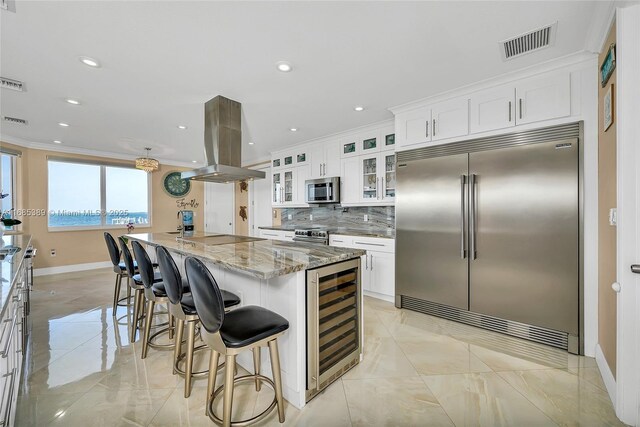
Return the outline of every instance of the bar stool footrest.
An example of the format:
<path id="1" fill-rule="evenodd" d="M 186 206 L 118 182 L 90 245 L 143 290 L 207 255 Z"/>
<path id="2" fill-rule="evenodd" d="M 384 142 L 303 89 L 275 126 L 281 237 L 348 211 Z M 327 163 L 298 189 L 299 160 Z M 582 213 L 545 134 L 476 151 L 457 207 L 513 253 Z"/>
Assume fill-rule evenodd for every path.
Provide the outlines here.
<path id="1" fill-rule="evenodd" d="M 185 370 L 179 367 L 179 364 L 186 359 L 186 353 L 181 353 L 175 362 L 175 367 L 176 373 L 182 376 L 185 376 Z M 192 378 L 204 378 L 208 377 L 209 368 L 202 371 L 192 372 Z M 194 348 L 194 352 L 202 350 L 207 350 L 208 346 L 205 344 L 198 346 Z M 219 366 L 225 366 L 223 364 Z"/>

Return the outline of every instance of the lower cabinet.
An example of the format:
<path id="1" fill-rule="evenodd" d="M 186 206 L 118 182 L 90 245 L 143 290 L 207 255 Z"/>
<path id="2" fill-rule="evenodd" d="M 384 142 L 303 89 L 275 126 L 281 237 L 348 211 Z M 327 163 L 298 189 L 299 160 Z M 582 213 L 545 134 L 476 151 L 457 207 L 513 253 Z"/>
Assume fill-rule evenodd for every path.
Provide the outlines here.
<path id="1" fill-rule="evenodd" d="M 276 230 L 268 229 L 259 229 L 259 237 L 262 238 L 274 240 L 289 241 L 293 241 L 294 235 L 295 235 L 293 231 Z"/>
<path id="2" fill-rule="evenodd" d="M 361 276 L 362 288 L 366 295 L 393 302 L 395 295 L 395 243 L 394 239 L 365 237 L 342 235 L 330 235 L 330 245 L 332 246 L 362 249 L 367 251 L 361 269 Z"/>

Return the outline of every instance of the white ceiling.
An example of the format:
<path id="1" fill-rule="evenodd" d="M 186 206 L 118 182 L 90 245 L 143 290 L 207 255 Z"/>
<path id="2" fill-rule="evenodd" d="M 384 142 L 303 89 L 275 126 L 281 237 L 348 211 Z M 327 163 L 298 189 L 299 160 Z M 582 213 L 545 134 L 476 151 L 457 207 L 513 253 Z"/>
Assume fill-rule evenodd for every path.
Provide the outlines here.
<path id="1" fill-rule="evenodd" d="M 1 11 L 0 75 L 26 82 L 27 92 L 1 91 L 0 114 L 29 120 L 28 127 L 1 123 L 0 134 L 6 141 L 27 141 L 50 144 L 57 138 L 66 146 L 130 155 L 140 154 L 144 146 L 153 147 L 152 155 L 161 159 L 203 162 L 203 102 L 219 94 L 243 103 L 243 163 L 265 158 L 269 152 L 295 143 L 391 118 L 388 108 L 585 49 L 597 2 L 309 2 L 289 3 L 251 2 L 17 1 L 14 12 Z M 552 47 L 506 63 L 501 60 L 497 41 L 558 21 L 557 43 Z M 94 70 L 78 62 L 82 54 L 98 59 L 103 67 Z M 282 59 L 293 63 L 294 71 L 289 73 L 278 72 L 274 64 Z M 79 98 L 83 104 L 77 107 L 64 102 L 65 98 Z M 365 105 L 366 111 L 354 112 L 354 105 Z M 57 125 L 58 121 L 71 124 L 67 129 Z M 189 127 L 184 131 L 175 128 L 180 124 Z"/>

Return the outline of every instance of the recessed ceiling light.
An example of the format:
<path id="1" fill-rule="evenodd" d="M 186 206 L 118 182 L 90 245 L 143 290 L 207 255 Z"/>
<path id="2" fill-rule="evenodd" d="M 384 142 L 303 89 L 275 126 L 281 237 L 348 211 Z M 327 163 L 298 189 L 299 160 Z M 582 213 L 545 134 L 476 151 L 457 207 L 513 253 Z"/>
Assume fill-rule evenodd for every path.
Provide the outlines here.
<path id="1" fill-rule="evenodd" d="M 186 130 L 187 128 L 187 126 L 182 125 L 178 125 L 177 128 L 181 130 Z"/>
<path id="2" fill-rule="evenodd" d="M 54 140 L 53 143 L 60 144 L 63 142 L 59 140 Z"/>
<path id="3" fill-rule="evenodd" d="M 73 105 L 80 105 L 80 101 L 73 99 L 66 99 L 66 102 Z"/>
<path id="4" fill-rule="evenodd" d="M 100 66 L 99 62 L 96 60 L 92 58 L 85 56 L 80 56 L 79 59 L 82 63 L 88 66 L 95 68 L 99 68 Z"/>
<path id="5" fill-rule="evenodd" d="M 69 127 L 69 124 L 62 122 L 57 123 L 59 124 L 59 126 L 65 127 Z"/>
<path id="6" fill-rule="evenodd" d="M 364 110 L 364 107 L 362 106 L 355 106 L 354 109 L 355 111 L 359 112 Z"/>
<path id="7" fill-rule="evenodd" d="M 290 128 L 289 130 L 292 132 L 296 132 L 299 130 L 296 128 Z"/>
<path id="8" fill-rule="evenodd" d="M 251 145 L 254 145 L 254 142 L 250 142 L 247 144 Z"/>
<path id="9" fill-rule="evenodd" d="M 192 160 L 192 163 L 197 163 L 197 160 Z"/>
<path id="10" fill-rule="evenodd" d="M 281 61 L 276 63 L 277 67 L 278 70 L 282 72 L 290 72 L 292 69 L 292 67 L 290 63 L 283 61 Z"/>

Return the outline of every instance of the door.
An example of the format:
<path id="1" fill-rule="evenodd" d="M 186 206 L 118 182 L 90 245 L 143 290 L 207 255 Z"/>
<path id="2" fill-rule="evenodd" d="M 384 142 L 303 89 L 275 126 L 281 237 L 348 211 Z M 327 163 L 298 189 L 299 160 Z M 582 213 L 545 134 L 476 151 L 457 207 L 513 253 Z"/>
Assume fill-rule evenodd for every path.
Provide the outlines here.
<path id="1" fill-rule="evenodd" d="M 469 154 L 470 221 L 470 311 L 579 335 L 579 289 L 578 144 L 576 139 L 512 147 Z"/>
<path id="2" fill-rule="evenodd" d="M 205 182 L 205 232 L 211 233 L 234 234 L 233 219 L 234 221 L 234 184 L 224 184 Z"/>
<path id="3" fill-rule="evenodd" d="M 310 150 L 311 164 L 311 175 L 310 179 L 320 178 L 324 176 L 325 152 L 325 147 L 321 144 L 317 144 Z"/>
<path id="4" fill-rule="evenodd" d="M 264 226 L 272 226 L 272 220 L 271 201 L 270 197 L 271 183 L 270 168 L 260 169 L 266 173 L 266 179 L 260 179 L 251 181 L 249 185 L 250 191 L 250 236 L 259 236 L 259 227 Z"/>
<path id="5" fill-rule="evenodd" d="M 360 169 L 359 165 L 360 161 L 359 157 L 351 157 L 341 160 L 342 167 L 341 180 L 341 203 L 356 203 L 360 201 L 359 196 L 360 192 L 360 188 L 359 184 L 360 180 L 359 173 L 360 175 Z"/>
<path id="6" fill-rule="evenodd" d="M 468 122 L 468 98 L 455 99 L 432 106 L 432 141 L 460 136 L 467 135 L 469 131 Z"/>
<path id="7" fill-rule="evenodd" d="M 476 133 L 505 128 L 515 126 L 515 116 L 514 112 L 515 102 L 515 90 L 512 85 L 508 85 L 486 90 L 473 94 L 470 98 L 470 133 Z"/>
<path id="8" fill-rule="evenodd" d="M 340 176 L 340 145 L 337 141 L 325 144 L 324 167 L 324 176 L 329 177 L 335 177 Z"/>
<path id="9" fill-rule="evenodd" d="M 305 204 L 305 195 L 306 191 L 305 180 L 311 179 L 310 174 L 311 170 L 310 165 L 306 166 L 302 166 L 295 169 L 295 179 L 294 186 L 295 192 L 294 203 L 299 204 Z"/>
<path id="10" fill-rule="evenodd" d="M 282 176 L 282 172 L 273 172 L 272 177 L 272 193 L 271 200 L 273 205 L 278 205 L 282 204 L 283 196 Z"/>
<path id="11" fill-rule="evenodd" d="M 516 124 L 523 124 L 567 116 L 571 115 L 570 80 L 570 76 L 568 71 L 563 71 L 554 74 L 528 79 L 520 83 L 516 87 L 516 95 L 517 109 Z"/>
<path id="12" fill-rule="evenodd" d="M 362 202 L 374 201 L 378 200 L 379 195 L 378 191 L 379 187 L 378 170 L 379 164 L 377 155 L 368 156 L 364 156 L 360 158 L 361 184 L 361 189 L 360 198 Z"/>
<path id="13" fill-rule="evenodd" d="M 392 152 L 387 152 L 381 154 L 381 159 L 384 170 L 381 180 L 381 198 L 385 201 L 392 201 L 395 199 L 396 177 L 396 167 L 395 154 Z"/>
<path id="14" fill-rule="evenodd" d="M 431 140 L 431 108 L 421 108 L 414 111 L 408 112 L 398 116 L 396 128 L 396 134 L 399 138 L 398 143 L 399 147 L 426 142 Z"/>
<path id="15" fill-rule="evenodd" d="M 468 310 L 468 264 L 465 250 L 465 203 L 467 193 L 464 178 L 468 171 L 468 153 L 450 156 L 403 162 L 398 164 L 398 191 L 396 197 L 396 293 Z"/>
<path id="16" fill-rule="evenodd" d="M 296 195 L 295 188 L 294 173 L 294 169 L 283 171 L 282 175 L 283 175 L 283 192 L 282 204 L 292 204 Z"/>

